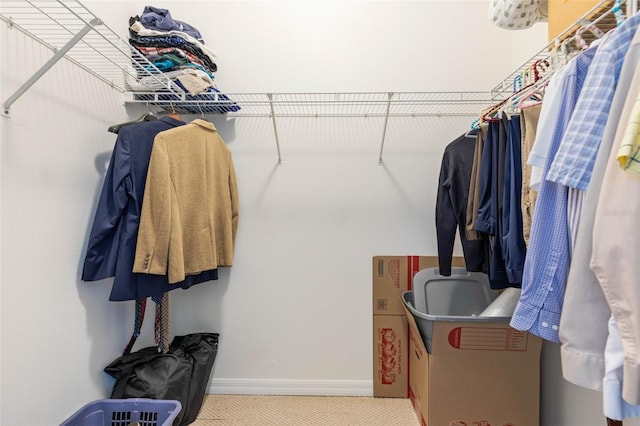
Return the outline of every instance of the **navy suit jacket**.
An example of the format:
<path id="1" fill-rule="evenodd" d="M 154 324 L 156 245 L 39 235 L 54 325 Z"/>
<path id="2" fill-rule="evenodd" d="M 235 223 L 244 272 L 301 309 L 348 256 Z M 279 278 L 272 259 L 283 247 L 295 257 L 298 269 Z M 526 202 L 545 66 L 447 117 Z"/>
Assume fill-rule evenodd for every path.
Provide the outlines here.
<path id="1" fill-rule="evenodd" d="M 169 284 L 167 276 L 159 275 L 140 274 L 132 272 L 147 172 L 154 139 L 157 134 L 163 131 L 184 125 L 184 122 L 168 117 L 164 117 L 158 120 L 138 123 L 125 126 L 119 132 L 105 178 L 91 231 L 81 280 L 92 281 L 114 277 L 109 301 L 135 300 L 157 295 L 178 288 L 188 288 L 193 285 L 219 278 L 216 269 L 189 276 L 179 283 Z"/>

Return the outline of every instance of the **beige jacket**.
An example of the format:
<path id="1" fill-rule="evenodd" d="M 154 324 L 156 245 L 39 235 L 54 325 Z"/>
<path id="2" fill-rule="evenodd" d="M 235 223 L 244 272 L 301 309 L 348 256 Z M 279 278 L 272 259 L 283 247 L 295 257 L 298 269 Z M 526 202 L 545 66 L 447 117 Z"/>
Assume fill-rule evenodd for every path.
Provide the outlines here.
<path id="1" fill-rule="evenodd" d="M 602 182 L 593 225 L 593 237 L 590 267 L 599 282 L 618 329 L 624 350 L 624 361 L 622 382 L 623 388 L 622 395 L 625 401 L 634 405 L 640 404 L 640 288 L 638 281 L 640 270 L 640 242 L 637 229 L 640 218 L 640 180 L 637 176 L 622 169 L 617 160 L 617 150 L 624 135 L 635 101 L 640 93 L 640 51 L 638 49 L 635 63 L 636 67 L 630 87 L 618 86 L 625 98 L 621 114 L 613 116 L 618 122 L 617 128 Z M 640 49 L 640 29 L 636 38 Z"/>
<path id="2" fill-rule="evenodd" d="M 239 205 L 235 173 L 230 151 L 211 123 L 200 119 L 196 119 L 186 125 L 159 133 L 154 141 L 145 188 L 133 272 L 168 276 L 170 284 L 184 280 L 186 276 L 233 264 L 234 243 L 237 230 Z"/>
<path id="3" fill-rule="evenodd" d="M 640 287 L 637 279 L 640 268 L 638 257 L 640 250 L 635 230 L 639 219 L 640 193 L 639 179 L 621 170 L 615 157 L 621 134 L 619 129 L 627 123 L 630 111 L 626 101 L 640 95 L 640 30 L 636 30 L 635 36 L 628 49 L 619 76 L 589 183 L 584 195 L 565 293 L 559 332 L 561 342 L 562 372 L 566 381 L 595 390 L 602 390 L 606 364 L 604 354 L 609 333 L 608 322 L 612 312 L 616 320 L 625 351 L 625 359 L 623 386 L 627 387 L 624 400 L 635 405 L 640 404 L 640 331 Z"/>

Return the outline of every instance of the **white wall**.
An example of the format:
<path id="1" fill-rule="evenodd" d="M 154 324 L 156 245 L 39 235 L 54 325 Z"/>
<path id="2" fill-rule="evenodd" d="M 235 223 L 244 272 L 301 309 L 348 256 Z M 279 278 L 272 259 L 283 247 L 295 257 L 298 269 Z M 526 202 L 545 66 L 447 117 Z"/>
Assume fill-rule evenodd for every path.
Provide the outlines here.
<path id="1" fill-rule="evenodd" d="M 271 122 L 265 118 L 227 118 L 208 115 L 233 152 L 242 203 L 234 267 L 220 271 L 220 280 L 170 294 L 172 334 L 211 330 L 222 334 L 210 392 L 371 394 L 371 256 L 385 254 L 436 254 L 434 208 L 436 181 L 443 148 L 468 127 L 473 117 L 398 118 L 390 121 L 382 166 L 377 163 L 383 121 L 377 118 L 283 119 L 278 122 L 284 163 L 278 166 Z M 11 118 L 0 118 L 2 143 L 0 148 L 2 217 L 1 322 L 1 425 L 46 425 L 61 421 L 85 403 L 108 396 L 112 382 L 101 369 L 118 355 L 131 333 L 133 303 L 107 302 L 111 280 L 85 284 L 79 280 L 86 240 L 114 138 L 105 128 L 139 114 L 138 108 L 124 109 L 120 95 L 63 60 L 12 106 Z M 547 31 L 542 23 L 527 33 L 509 33 L 490 25 L 485 17 L 488 1 L 356 1 L 218 2 L 165 2 L 154 5 L 169 8 L 175 18 L 194 24 L 219 55 L 218 86 L 228 92 L 476 91 L 489 89 L 544 45 Z M 546 425 L 604 425 L 599 395 L 569 385 L 561 379 L 557 346 L 544 346 L 543 417 Z M 48 51 L 1 24 L 0 92 L 3 100 L 49 57 Z M 125 37 L 127 17 L 140 13 L 146 2 L 89 1 L 85 4 L 113 28 L 120 28 Z M 150 320 L 138 347 L 152 343 Z"/>

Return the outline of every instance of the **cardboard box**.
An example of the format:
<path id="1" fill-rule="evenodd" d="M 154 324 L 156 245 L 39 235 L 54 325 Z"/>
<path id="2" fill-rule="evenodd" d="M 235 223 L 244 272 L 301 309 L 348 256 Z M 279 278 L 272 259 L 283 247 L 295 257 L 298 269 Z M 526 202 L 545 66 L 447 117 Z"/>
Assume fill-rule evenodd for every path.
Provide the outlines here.
<path id="1" fill-rule="evenodd" d="M 409 332 L 401 296 L 404 291 L 411 290 L 413 277 L 420 270 L 429 268 L 438 267 L 438 256 L 374 256 L 373 261 L 373 383 L 373 393 L 375 397 L 396 397 L 405 398 L 409 397 L 408 378 L 408 342 Z M 453 257 L 452 266 L 465 267 L 464 259 L 460 257 Z"/>
<path id="2" fill-rule="evenodd" d="M 438 256 L 373 256 L 373 315 L 399 315 L 404 316 L 403 304 L 401 298 L 402 293 L 412 289 L 412 279 L 417 272 L 423 269 L 438 267 Z M 461 267 L 465 267 L 464 258 L 460 257 L 453 257 L 452 266 Z"/>
<path id="3" fill-rule="evenodd" d="M 580 25 L 578 22 L 585 14 L 602 2 L 599 0 L 548 0 L 547 8 L 548 18 L 548 40 L 551 41 L 562 33 L 568 28 L 573 27 L 577 30 Z M 602 14 L 602 10 L 610 10 L 613 6 L 613 0 L 596 9 L 596 12 L 591 16 L 586 18 L 592 20 Z"/>
<path id="4" fill-rule="evenodd" d="M 494 323 L 435 321 L 433 328 L 432 351 L 428 353 L 420 335 L 415 319 L 403 305 L 409 328 L 409 396 L 413 404 L 416 414 L 422 425 L 437 426 L 535 426 L 539 425 L 540 364 L 541 339 L 529 333 L 516 330 L 503 321 Z"/>
<path id="5" fill-rule="evenodd" d="M 373 315 L 373 322 L 374 333 L 373 337 L 374 343 L 374 397 L 395 397 L 408 398 L 408 330 L 406 317 L 398 315 Z"/>

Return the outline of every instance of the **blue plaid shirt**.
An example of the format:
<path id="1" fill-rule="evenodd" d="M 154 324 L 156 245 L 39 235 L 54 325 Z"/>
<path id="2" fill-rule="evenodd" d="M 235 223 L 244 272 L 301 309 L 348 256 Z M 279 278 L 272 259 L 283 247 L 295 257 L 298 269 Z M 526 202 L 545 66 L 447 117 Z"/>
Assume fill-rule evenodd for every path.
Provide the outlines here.
<path id="1" fill-rule="evenodd" d="M 520 330 L 526 330 L 545 339 L 559 342 L 558 334 L 562 307 L 570 262 L 570 244 L 567 211 L 568 187 L 543 179 L 535 206 L 528 249 L 523 271 L 521 296 L 511 321 L 511 326 Z M 553 129 L 551 142 L 543 171 L 543 176 L 549 169 L 560 146 L 563 135 L 567 127 L 586 79 L 587 74 L 597 49 L 593 46 L 569 62 L 560 87 L 563 103 Z"/>
<path id="2" fill-rule="evenodd" d="M 588 186 L 598 150 L 604 131 L 615 89 L 626 53 L 640 21 L 640 15 L 636 14 L 628 19 L 619 27 L 610 33 L 599 47 L 591 65 L 584 84 L 584 89 L 579 99 L 555 159 L 546 175 L 546 179 L 570 187 L 584 191 Z"/>

